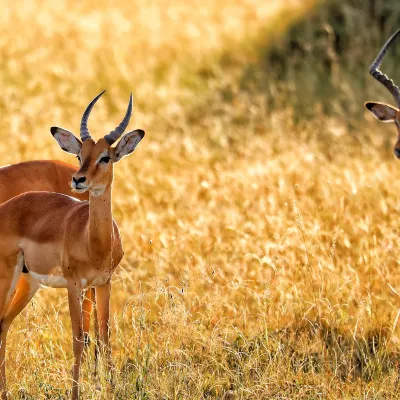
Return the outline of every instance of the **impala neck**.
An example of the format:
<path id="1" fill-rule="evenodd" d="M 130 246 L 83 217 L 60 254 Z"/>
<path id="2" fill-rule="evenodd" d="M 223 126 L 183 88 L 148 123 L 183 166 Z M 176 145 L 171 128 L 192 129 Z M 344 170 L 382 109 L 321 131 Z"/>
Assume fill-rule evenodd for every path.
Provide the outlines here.
<path id="1" fill-rule="evenodd" d="M 89 237 L 90 251 L 92 256 L 96 256 L 105 257 L 111 253 L 112 243 L 113 224 L 111 206 L 111 192 L 112 184 L 110 183 L 102 193 L 94 193 L 90 192 L 89 197 Z"/>

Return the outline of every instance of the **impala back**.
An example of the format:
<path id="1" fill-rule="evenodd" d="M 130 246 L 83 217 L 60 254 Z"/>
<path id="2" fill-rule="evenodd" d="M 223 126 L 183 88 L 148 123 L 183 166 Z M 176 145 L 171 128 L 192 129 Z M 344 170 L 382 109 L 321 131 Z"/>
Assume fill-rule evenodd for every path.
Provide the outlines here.
<path id="1" fill-rule="evenodd" d="M 88 193 L 81 194 L 72 192 L 71 187 L 71 181 L 72 175 L 78 170 L 74 167 L 63 162 L 50 161 L 34 161 L 24 162 L 3 167 L 0 167 L 0 204 L 20 194 L 31 191 L 46 191 L 62 193 L 76 198 L 80 200 L 88 200 Z"/>

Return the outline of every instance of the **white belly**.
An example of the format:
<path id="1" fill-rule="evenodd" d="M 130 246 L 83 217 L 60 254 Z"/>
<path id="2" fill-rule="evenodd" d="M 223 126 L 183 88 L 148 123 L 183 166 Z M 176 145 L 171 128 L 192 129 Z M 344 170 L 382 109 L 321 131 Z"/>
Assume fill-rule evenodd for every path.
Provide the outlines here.
<path id="1" fill-rule="evenodd" d="M 100 286 L 104 284 L 109 280 L 109 276 L 101 276 L 94 278 L 91 282 L 90 287 L 95 287 Z"/>
<path id="2" fill-rule="evenodd" d="M 40 274 L 30 271 L 29 273 L 36 281 L 45 286 L 55 288 L 67 288 L 67 282 L 66 278 L 62 275 L 46 275 Z M 108 276 L 100 276 L 93 279 L 88 280 L 84 278 L 80 278 L 80 283 L 81 289 L 86 289 L 90 287 L 96 287 L 105 284 L 109 278 Z"/>
<path id="3" fill-rule="evenodd" d="M 42 285 L 54 288 L 67 288 L 67 280 L 61 275 L 44 275 L 40 274 L 30 271 L 30 275 L 37 281 Z"/>

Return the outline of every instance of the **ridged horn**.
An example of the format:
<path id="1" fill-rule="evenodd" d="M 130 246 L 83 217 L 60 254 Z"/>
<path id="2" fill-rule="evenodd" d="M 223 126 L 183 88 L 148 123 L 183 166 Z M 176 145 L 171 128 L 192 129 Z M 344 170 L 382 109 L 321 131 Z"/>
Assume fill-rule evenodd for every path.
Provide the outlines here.
<path id="1" fill-rule="evenodd" d="M 395 85 L 394 81 L 392 80 L 386 75 L 380 71 L 380 67 L 382 63 L 384 57 L 387 51 L 390 46 L 395 40 L 400 32 L 400 28 L 390 37 L 381 50 L 372 64 L 369 71 L 372 76 L 381 83 L 387 88 L 394 98 L 396 102 L 398 107 L 400 107 L 400 91 L 399 87 Z"/>
<path id="2" fill-rule="evenodd" d="M 129 102 L 126 114 L 119 126 L 115 128 L 116 129 L 112 131 L 108 134 L 104 136 L 104 138 L 110 146 L 111 145 L 123 134 L 129 123 L 132 114 L 133 98 L 132 94 L 131 92 Z"/>
<path id="3" fill-rule="evenodd" d="M 82 142 L 90 138 L 91 138 L 91 136 L 88 129 L 87 124 L 90 113 L 93 107 L 97 101 L 103 94 L 106 90 L 104 90 L 91 101 L 87 107 L 82 117 L 80 127 L 80 134 Z"/>

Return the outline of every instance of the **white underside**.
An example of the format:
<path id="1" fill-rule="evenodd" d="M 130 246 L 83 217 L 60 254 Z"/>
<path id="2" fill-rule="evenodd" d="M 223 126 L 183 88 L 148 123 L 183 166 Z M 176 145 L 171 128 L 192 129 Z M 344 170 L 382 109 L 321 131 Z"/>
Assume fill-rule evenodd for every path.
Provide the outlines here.
<path id="1" fill-rule="evenodd" d="M 67 281 L 63 276 L 55 275 L 44 275 L 29 271 L 29 274 L 37 281 L 42 285 L 54 288 L 66 288 L 67 286 Z"/>
<path id="2" fill-rule="evenodd" d="M 100 286 L 106 283 L 109 279 L 109 277 L 105 276 L 107 277 L 98 277 L 92 280 L 90 287 L 95 287 Z"/>
<path id="3" fill-rule="evenodd" d="M 29 274 L 38 282 L 42 285 L 49 287 L 56 288 L 67 288 L 67 281 L 64 276 L 56 275 L 44 275 L 29 271 Z M 83 278 L 80 279 L 80 284 L 82 289 L 86 289 L 92 287 L 100 286 L 106 283 L 109 277 L 95 277 L 91 282 L 89 286 L 87 279 Z"/>

